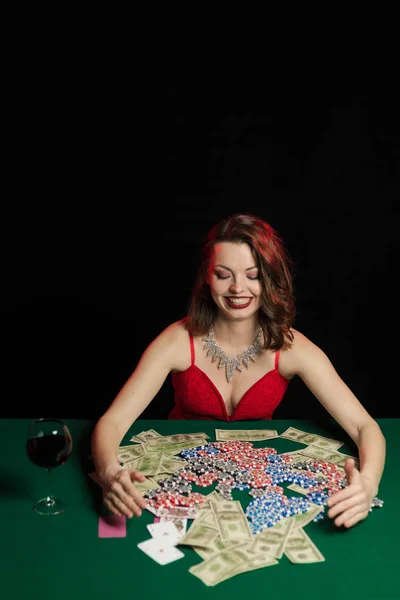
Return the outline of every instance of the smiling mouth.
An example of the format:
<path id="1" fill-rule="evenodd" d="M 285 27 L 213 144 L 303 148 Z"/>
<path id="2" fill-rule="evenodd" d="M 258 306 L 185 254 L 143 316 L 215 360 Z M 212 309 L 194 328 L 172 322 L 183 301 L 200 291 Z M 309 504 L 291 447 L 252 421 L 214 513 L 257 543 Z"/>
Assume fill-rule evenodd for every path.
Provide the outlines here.
<path id="1" fill-rule="evenodd" d="M 235 309 L 242 309 L 248 307 L 251 303 L 253 299 L 254 298 L 242 297 L 225 297 L 225 301 L 228 306 Z"/>

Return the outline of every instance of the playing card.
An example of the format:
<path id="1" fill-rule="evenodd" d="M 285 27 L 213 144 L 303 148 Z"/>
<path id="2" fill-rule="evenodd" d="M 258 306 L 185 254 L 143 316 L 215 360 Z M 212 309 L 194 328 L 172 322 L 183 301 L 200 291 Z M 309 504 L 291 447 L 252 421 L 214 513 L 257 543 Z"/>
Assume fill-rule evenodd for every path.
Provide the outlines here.
<path id="1" fill-rule="evenodd" d="M 154 523 L 171 521 L 175 526 L 180 534 L 180 538 L 181 537 L 186 533 L 187 527 L 187 518 L 171 517 L 172 518 L 166 517 L 157 517 L 157 515 L 154 519 Z"/>
<path id="2" fill-rule="evenodd" d="M 170 545 L 176 545 L 178 542 L 181 535 L 175 525 L 170 520 L 165 522 L 161 522 L 148 524 L 147 528 L 153 538 L 163 540 Z"/>
<path id="3" fill-rule="evenodd" d="M 177 506 L 167 507 L 162 506 L 158 508 L 156 516 L 162 517 L 177 518 L 177 517 L 181 518 L 185 518 L 194 519 L 198 516 L 198 510 L 194 507 Z"/>
<path id="4" fill-rule="evenodd" d="M 173 546 L 161 539 L 151 538 L 138 544 L 138 548 L 159 564 L 162 565 L 168 564 L 183 557 L 184 553 L 179 550 L 174 546 Z"/>
<path id="5" fill-rule="evenodd" d="M 150 512 L 155 515 L 157 515 L 158 511 L 159 510 L 155 508 L 148 502 L 146 506 L 146 509 Z"/>
<path id="6" fill-rule="evenodd" d="M 126 537 L 127 533 L 126 518 L 125 516 L 109 515 L 105 515 L 103 516 L 99 516 L 98 523 L 98 537 L 102 538 L 119 537 Z"/>

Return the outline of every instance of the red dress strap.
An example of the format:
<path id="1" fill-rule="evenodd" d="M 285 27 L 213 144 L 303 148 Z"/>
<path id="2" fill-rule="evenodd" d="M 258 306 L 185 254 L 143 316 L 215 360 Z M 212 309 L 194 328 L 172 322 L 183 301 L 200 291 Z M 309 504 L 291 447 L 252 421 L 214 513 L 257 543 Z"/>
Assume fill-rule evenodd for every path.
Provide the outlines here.
<path id="1" fill-rule="evenodd" d="M 281 350 L 278 350 L 275 355 L 275 370 L 278 370 L 279 361 L 280 351 Z"/>
<path id="2" fill-rule="evenodd" d="M 195 359 L 194 341 L 193 336 L 189 333 L 190 342 L 191 356 L 191 364 L 193 367 Z"/>

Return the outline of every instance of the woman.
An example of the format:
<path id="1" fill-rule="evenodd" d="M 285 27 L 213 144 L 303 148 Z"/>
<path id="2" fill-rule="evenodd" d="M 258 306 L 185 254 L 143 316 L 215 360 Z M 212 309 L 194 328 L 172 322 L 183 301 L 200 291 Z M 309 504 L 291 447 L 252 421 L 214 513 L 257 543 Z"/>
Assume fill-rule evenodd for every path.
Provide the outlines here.
<path id="1" fill-rule="evenodd" d="M 104 415 L 99 420 L 92 435 L 92 454 L 97 474 L 103 488 L 104 503 L 112 513 L 129 517 L 140 514 L 146 503 L 132 482 L 145 480 L 137 471 L 121 469 L 116 460 L 119 444 L 130 427 L 154 398 L 170 373 L 175 393 L 175 405 L 169 415 L 170 419 L 221 419 L 227 421 L 261 419 L 271 419 L 274 411 L 282 399 L 291 379 L 298 375 L 331 416 L 341 425 L 359 448 L 360 470 L 356 468 L 353 459 L 346 460 L 347 487 L 330 497 L 328 515 L 338 526 L 351 527 L 368 515 L 372 500 L 377 494 L 384 467 L 386 444 L 380 428 L 337 373 L 326 354 L 293 326 L 295 313 L 291 262 L 277 233 L 268 223 L 250 214 L 235 214 L 214 226 L 208 235 L 202 251 L 200 266 L 185 319 L 171 324 L 152 341 L 143 354 L 136 368 Z"/>

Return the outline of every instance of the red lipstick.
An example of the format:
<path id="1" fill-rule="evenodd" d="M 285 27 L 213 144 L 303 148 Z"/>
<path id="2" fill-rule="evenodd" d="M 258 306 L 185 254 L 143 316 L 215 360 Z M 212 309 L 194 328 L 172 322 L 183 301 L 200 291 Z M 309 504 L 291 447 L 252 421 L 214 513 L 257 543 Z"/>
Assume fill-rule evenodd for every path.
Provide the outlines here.
<path id="1" fill-rule="evenodd" d="M 236 309 L 243 309 L 248 307 L 251 303 L 253 299 L 254 298 L 248 298 L 248 301 L 243 303 L 237 304 L 231 301 L 230 297 L 225 297 L 226 304 L 231 308 Z M 240 299 L 246 297 L 236 297 L 234 298 Z"/>

